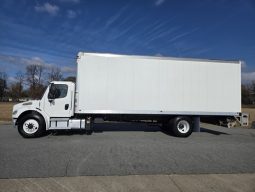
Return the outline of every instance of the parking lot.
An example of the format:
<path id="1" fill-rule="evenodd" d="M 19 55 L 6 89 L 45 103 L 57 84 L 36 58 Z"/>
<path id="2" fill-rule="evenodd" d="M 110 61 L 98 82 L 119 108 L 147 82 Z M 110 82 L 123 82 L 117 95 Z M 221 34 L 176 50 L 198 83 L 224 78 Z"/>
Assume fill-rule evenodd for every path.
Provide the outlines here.
<path id="1" fill-rule="evenodd" d="M 229 129 L 206 124 L 202 124 L 202 132 L 198 133 L 193 133 L 189 138 L 177 138 L 160 131 L 160 127 L 133 123 L 113 123 L 111 124 L 99 124 L 95 125 L 95 131 L 90 135 L 85 135 L 78 131 L 64 131 L 51 134 L 41 138 L 31 139 L 24 139 L 18 133 L 18 131 L 9 124 L 0 125 L 0 178 L 48 177 L 73 176 L 134 175 L 176 174 L 229 173 L 255 173 L 255 129 L 251 129 L 235 128 Z"/>

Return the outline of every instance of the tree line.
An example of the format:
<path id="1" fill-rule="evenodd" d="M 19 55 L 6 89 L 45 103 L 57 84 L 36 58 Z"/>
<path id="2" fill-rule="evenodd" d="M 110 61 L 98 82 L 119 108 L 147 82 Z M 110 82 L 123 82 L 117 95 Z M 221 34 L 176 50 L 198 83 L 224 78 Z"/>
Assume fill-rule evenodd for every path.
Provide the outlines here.
<path id="1" fill-rule="evenodd" d="M 17 72 L 13 81 L 12 82 L 8 82 L 8 78 L 7 74 L 3 71 L 0 71 L 0 101 L 8 101 L 10 97 L 13 101 L 19 101 L 19 99 L 24 98 L 34 99 L 38 99 L 41 97 L 47 86 L 51 81 L 71 81 L 75 82 L 76 78 L 72 76 L 71 76 L 64 78 L 63 74 L 60 68 L 58 67 L 46 67 L 42 65 L 31 64 L 26 66 L 25 72 L 20 72 L 22 71 Z"/>
<path id="2" fill-rule="evenodd" d="M 42 95 L 48 84 L 52 81 L 61 81 L 59 80 L 67 81 L 71 81 L 75 82 L 77 78 L 71 76 L 64 78 L 60 68 L 58 67 L 50 67 L 46 68 L 45 66 L 41 65 L 32 64 L 27 66 L 25 72 L 17 72 L 15 77 L 15 81 L 7 85 L 7 74 L 0 70 L 0 101 L 5 101 L 11 97 L 13 101 L 17 101 L 21 98 L 39 99 Z M 241 88 L 242 92 L 242 104 L 246 105 L 255 104 L 255 80 L 249 84 L 243 84 Z"/>
<path id="3" fill-rule="evenodd" d="M 242 94 L 242 104 L 247 105 L 253 104 L 254 106 L 255 102 L 255 81 L 252 82 L 252 83 L 244 85 L 242 85 L 242 90 L 241 88 Z"/>

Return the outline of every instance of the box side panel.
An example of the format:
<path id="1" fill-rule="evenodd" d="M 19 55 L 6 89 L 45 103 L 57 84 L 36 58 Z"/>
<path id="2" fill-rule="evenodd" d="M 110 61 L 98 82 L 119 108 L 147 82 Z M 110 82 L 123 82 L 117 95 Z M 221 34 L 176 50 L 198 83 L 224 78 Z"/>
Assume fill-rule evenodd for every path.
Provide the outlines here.
<path id="1" fill-rule="evenodd" d="M 159 113 L 175 112 L 181 114 L 182 112 L 195 113 L 216 113 L 241 112 L 241 73 L 239 64 L 212 62 L 149 59 L 143 58 L 121 57 L 108 57 L 92 55 L 84 55 L 78 63 L 77 91 L 78 89 L 78 107 L 75 113 L 85 113 L 96 112 L 109 113 L 113 112 L 128 113 Z"/>

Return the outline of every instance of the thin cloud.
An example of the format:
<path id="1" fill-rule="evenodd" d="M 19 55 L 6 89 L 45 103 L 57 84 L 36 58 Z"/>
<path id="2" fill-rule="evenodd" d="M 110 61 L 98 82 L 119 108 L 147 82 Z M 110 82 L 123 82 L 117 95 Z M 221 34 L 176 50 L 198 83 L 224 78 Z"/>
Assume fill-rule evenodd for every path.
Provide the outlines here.
<path id="1" fill-rule="evenodd" d="M 118 32 L 118 34 L 111 37 L 110 40 L 115 40 L 128 34 L 129 31 L 133 29 L 138 25 L 144 21 L 144 18 L 139 18 L 141 19 L 138 19 L 126 28 L 123 30 Z"/>
<path id="2" fill-rule="evenodd" d="M 11 83 L 10 84 L 17 82 L 17 79 L 15 77 L 9 76 L 8 77 L 7 83 Z"/>
<path id="3" fill-rule="evenodd" d="M 80 0 L 59 0 L 60 2 L 73 3 L 80 3 Z"/>
<path id="4" fill-rule="evenodd" d="M 125 6 L 123 7 L 116 13 L 109 18 L 106 23 L 105 26 L 106 29 L 111 25 L 117 21 L 126 10 L 126 9 L 129 7 Z"/>
<path id="5" fill-rule="evenodd" d="M 212 51 L 212 48 L 194 48 L 190 50 L 190 53 L 194 53 L 193 54 L 198 56 L 205 55 L 203 54 L 210 52 L 208 51 Z"/>
<path id="6" fill-rule="evenodd" d="M 195 28 L 191 30 L 177 35 L 171 38 L 168 42 L 170 43 L 183 38 L 193 33 L 199 29 L 200 28 Z"/>
<path id="7" fill-rule="evenodd" d="M 61 67 L 61 71 L 65 73 L 75 73 L 76 72 L 76 68 L 74 67 L 70 67 L 64 66 L 66 67 Z"/>
<path id="8" fill-rule="evenodd" d="M 168 36 L 180 28 L 180 26 L 174 26 L 171 23 L 171 21 L 174 17 L 167 21 L 156 21 L 156 22 L 149 25 L 147 27 L 143 32 L 143 34 L 147 39 L 146 43 L 148 44 L 148 42 L 153 40 L 161 38 L 163 36 Z M 171 25 L 172 27 L 171 26 L 168 30 L 168 27 L 166 27 Z"/>
<path id="9" fill-rule="evenodd" d="M 76 72 L 76 68 L 75 67 L 61 66 L 58 65 L 53 63 L 49 63 L 47 62 L 43 59 L 39 57 L 34 57 L 30 58 L 17 56 L 11 55 L 0 54 L 0 61 L 1 63 L 5 63 L 16 66 L 17 67 L 25 69 L 26 66 L 31 65 L 37 65 L 42 66 L 48 69 L 50 69 L 56 67 L 60 67 L 61 71 L 65 73 L 74 73 Z"/>
<path id="10" fill-rule="evenodd" d="M 77 15 L 77 13 L 75 11 L 71 10 L 67 10 L 67 17 L 71 19 L 75 18 Z"/>
<path id="11" fill-rule="evenodd" d="M 241 61 L 241 66 L 242 68 L 246 68 L 247 66 L 246 62 L 245 61 Z"/>
<path id="12" fill-rule="evenodd" d="M 180 28 L 178 27 L 174 27 L 170 28 L 171 29 L 164 31 L 165 30 L 158 31 L 157 34 L 156 32 L 152 38 L 151 36 L 147 42 L 151 42 L 155 40 L 159 39 L 163 37 L 166 37 L 172 34 L 177 30 Z"/>
<path id="13" fill-rule="evenodd" d="M 245 83 L 249 83 L 253 81 L 255 81 L 255 71 L 251 72 L 243 72 L 242 75 L 242 82 Z"/>
<path id="14" fill-rule="evenodd" d="M 163 4 L 165 1 L 166 0 L 156 0 L 155 2 L 155 6 L 159 6 Z"/>
<path id="15" fill-rule="evenodd" d="M 21 65 L 19 64 L 24 65 L 26 64 L 24 63 L 22 58 L 17 56 L 5 55 L 1 54 L 0 57 L 0 61 L 4 63 L 14 64 L 15 65 Z"/>
<path id="16" fill-rule="evenodd" d="M 18 66 L 22 65 L 24 67 L 28 65 L 37 65 L 46 67 L 48 68 L 55 64 L 52 64 L 48 63 L 39 57 L 34 57 L 30 58 L 22 57 L 18 56 L 10 55 L 1 54 L 0 57 L 0 61 L 10 64 L 12 64 Z"/>
<path id="17" fill-rule="evenodd" d="M 162 57 L 164 56 L 160 53 L 155 54 L 156 57 Z"/>
<path id="18" fill-rule="evenodd" d="M 59 7 L 56 5 L 51 4 L 47 2 L 47 3 L 42 4 L 44 5 L 37 5 L 35 6 L 35 10 L 38 12 L 45 12 L 49 14 L 54 16 L 55 14 L 56 16 L 59 11 Z"/>

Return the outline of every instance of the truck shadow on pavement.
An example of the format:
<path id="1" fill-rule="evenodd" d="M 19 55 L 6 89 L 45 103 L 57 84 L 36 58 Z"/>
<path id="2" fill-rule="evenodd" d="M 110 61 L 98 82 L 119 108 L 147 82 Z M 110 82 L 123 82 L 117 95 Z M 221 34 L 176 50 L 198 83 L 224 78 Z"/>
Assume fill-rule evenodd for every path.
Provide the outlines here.
<path id="1" fill-rule="evenodd" d="M 161 131 L 160 126 L 156 125 L 150 125 L 143 123 L 101 123 L 99 124 L 95 124 L 93 131 L 99 133 L 97 132 L 118 131 L 128 131 L 153 132 Z"/>
<path id="2" fill-rule="evenodd" d="M 133 131 L 142 132 L 162 132 L 159 126 L 155 125 L 148 125 L 141 123 L 96 123 L 93 125 L 93 129 L 92 129 L 89 134 L 108 132 L 128 132 L 126 131 L 135 132 Z M 83 135 L 84 134 L 88 134 L 88 132 L 87 132 L 83 129 L 74 129 L 70 130 L 56 130 L 49 132 L 53 135 L 72 135 L 79 134 Z"/>
<path id="3" fill-rule="evenodd" d="M 109 132 L 129 132 L 127 131 L 134 132 L 161 132 L 167 135 L 173 136 L 173 134 L 172 133 L 167 131 L 163 131 L 160 126 L 142 123 L 98 123 L 94 124 L 93 129 L 89 132 L 87 132 L 83 129 L 63 130 L 57 130 L 50 132 L 53 135 L 59 136 L 63 135 L 72 135 L 81 134 L 79 135 L 88 134 L 98 133 Z M 201 127 L 201 132 L 206 133 L 208 133 L 214 135 L 230 135 L 227 133 L 210 129 Z"/>
<path id="4" fill-rule="evenodd" d="M 229 134 L 224 132 L 218 131 L 213 130 L 201 127 L 200 130 L 200 132 L 203 132 L 215 135 L 231 135 Z"/>

